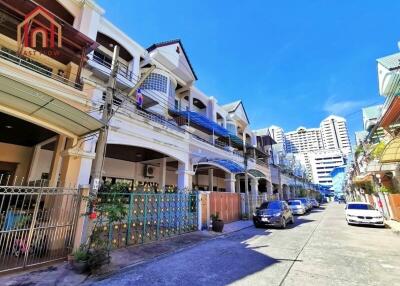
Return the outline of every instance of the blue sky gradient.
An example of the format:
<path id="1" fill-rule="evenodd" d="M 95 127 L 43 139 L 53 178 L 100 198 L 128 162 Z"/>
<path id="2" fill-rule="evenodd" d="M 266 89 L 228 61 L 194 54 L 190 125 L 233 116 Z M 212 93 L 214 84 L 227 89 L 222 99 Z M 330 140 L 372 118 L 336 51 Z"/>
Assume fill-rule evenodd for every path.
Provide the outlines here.
<path id="1" fill-rule="evenodd" d="M 352 141 L 355 131 L 362 128 L 361 107 L 384 102 L 378 94 L 376 59 L 398 51 L 397 42 L 400 38 L 400 1 L 394 0 L 340 0 L 274 1 L 256 0 L 250 1 L 180 0 L 163 1 L 157 0 L 136 1 L 128 0 L 97 0 L 99 4 L 106 9 L 106 17 L 145 48 L 156 42 L 180 38 L 199 78 L 196 85 L 208 95 L 215 96 L 220 104 L 242 99 L 250 119 L 253 130 L 274 124 L 281 126 L 288 132 L 300 126 L 317 127 L 322 119 L 331 113 L 347 117 Z"/>

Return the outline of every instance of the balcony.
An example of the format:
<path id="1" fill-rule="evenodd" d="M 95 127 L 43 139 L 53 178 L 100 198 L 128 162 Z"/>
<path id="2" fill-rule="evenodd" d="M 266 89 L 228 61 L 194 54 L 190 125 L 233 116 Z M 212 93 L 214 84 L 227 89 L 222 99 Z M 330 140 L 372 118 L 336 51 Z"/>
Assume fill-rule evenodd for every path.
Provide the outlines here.
<path id="1" fill-rule="evenodd" d="M 13 51 L 4 47 L 0 48 L 0 58 L 27 69 L 35 72 L 41 75 L 55 80 L 69 86 L 79 90 L 82 90 L 83 87 L 82 84 L 72 81 L 61 75 L 53 73 L 53 68 L 49 67 L 38 62 L 23 56 L 19 56 Z"/>
<path id="2" fill-rule="evenodd" d="M 132 118 L 139 116 L 143 118 L 150 123 L 154 123 L 161 126 L 165 129 L 181 133 L 189 134 L 192 140 L 200 142 L 205 143 L 225 152 L 234 157 L 241 162 L 244 158 L 240 151 L 235 150 L 228 144 L 222 141 L 218 140 L 212 140 L 207 136 L 201 136 L 192 132 L 186 128 L 184 122 L 180 122 L 177 118 L 171 119 L 165 117 L 159 114 L 150 111 L 145 108 L 141 109 L 138 109 L 133 99 L 127 98 L 123 95 L 119 95 L 118 99 L 114 99 L 114 109 L 116 113 Z"/>
<path id="3" fill-rule="evenodd" d="M 95 50 L 89 57 L 88 65 L 92 70 L 95 75 L 103 80 L 108 80 L 109 76 L 111 72 L 111 68 L 112 58 L 108 55 L 99 50 Z M 121 62 L 118 62 L 117 79 L 117 84 L 120 88 L 124 89 L 133 87 L 137 80 L 137 75 L 134 74 L 132 70 L 129 70 L 129 67 L 125 64 Z"/>

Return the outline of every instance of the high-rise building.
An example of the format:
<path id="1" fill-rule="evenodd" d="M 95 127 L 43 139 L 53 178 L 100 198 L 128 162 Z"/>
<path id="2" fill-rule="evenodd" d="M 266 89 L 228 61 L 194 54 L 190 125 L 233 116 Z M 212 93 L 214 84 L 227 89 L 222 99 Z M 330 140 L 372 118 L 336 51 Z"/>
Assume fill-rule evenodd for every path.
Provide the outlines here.
<path id="1" fill-rule="evenodd" d="M 287 153 L 301 153 L 315 150 L 319 150 L 323 148 L 323 142 L 319 128 L 310 128 L 300 127 L 295 131 L 285 133 L 286 141 L 286 147 Z"/>
<path id="2" fill-rule="evenodd" d="M 329 187 L 333 187 L 333 181 L 331 173 L 334 168 L 345 165 L 346 159 L 341 150 L 338 149 L 334 150 L 328 150 L 320 150 L 316 151 L 308 152 L 308 158 L 310 163 L 311 169 L 312 178 L 313 182 L 322 185 Z"/>
<path id="3" fill-rule="evenodd" d="M 257 132 L 267 132 L 277 143 L 273 151 L 277 155 L 284 155 L 284 157 L 290 157 L 292 153 L 298 162 L 305 168 L 308 178 L 315 183 L 328 186 L 332 186 L 332 179 L 330 173 L 333 168 L 343 165 L 351 151 L 351 146 L 347 126 L 346 119 L 335 115 L 331 115 L 321 121 L 319 128 L 310 128 L 300 127 L 293 131 L 285 133 L 282 128 L 274 125 L 268 128 L 258 130 Z M 279 156 L 278 162 L 282 161 Z"/>
<path id="4" fill-rule="evenodd" d="M 336 149 L 340 149 L 343 153 L 347 155 L 351 153 L 351 149 L 350 140 L 348 133 L 347 124 L 345 119 L 341 117 L 333 115 L 331 115 L 321 121 L 320 126 L 321 133 L 323 141 L 323 149 L 327 149 L 331 150 Z"/>

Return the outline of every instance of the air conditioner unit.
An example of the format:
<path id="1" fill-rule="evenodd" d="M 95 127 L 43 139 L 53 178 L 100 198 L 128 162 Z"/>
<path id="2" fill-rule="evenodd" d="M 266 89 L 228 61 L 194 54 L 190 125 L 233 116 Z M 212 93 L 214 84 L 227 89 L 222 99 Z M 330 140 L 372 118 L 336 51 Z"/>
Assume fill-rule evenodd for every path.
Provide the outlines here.
<path id="1" fill-rule="evenodd" d="M 153 167 L 149 165 L 145 165 L 144 168 L 144 177 L 153 178 L 154 176 L 154 167 Z"/>

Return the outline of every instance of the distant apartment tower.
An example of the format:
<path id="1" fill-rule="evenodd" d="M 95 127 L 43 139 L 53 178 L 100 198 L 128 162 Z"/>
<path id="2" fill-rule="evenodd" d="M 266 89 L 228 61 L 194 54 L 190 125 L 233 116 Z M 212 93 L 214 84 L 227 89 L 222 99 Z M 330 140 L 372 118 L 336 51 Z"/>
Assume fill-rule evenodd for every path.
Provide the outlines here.
<path id="1" fill-rule="evenodd" d="M 285 133 L 286 143 L 286 149 L 287 153 L 302 153 L 310 151 L 323 149 L 323 140 L 319 128 L 310 128 L 300 127 L 295 131 Z"/>
<path id="2" fill-rule="evenodd" d="M 312 179 L 314 183 L 322 185 L 329 187 L 333 187 L 333 181 L 331 173 L 334 168 L 339 167 L 345 165 L 346 161 L 345 157 L 343 155 L 341 150 L 338 149 L 334 150 L 320 150 L 307 153 L 308 158 L 311 168 Z"/>
<path id="3" fill-rule="evenodd" d="M 323 149 L 331 149 L 329 150 L 340 149 L 343 153 L 343 154 L 347 155 L 351 153 L 351 149 L 350 140 L 347 127 L 346 119 L 338 116 L 331 115 L 326 118 L 320 123 L 320 128 L 323 141 Z"/>

